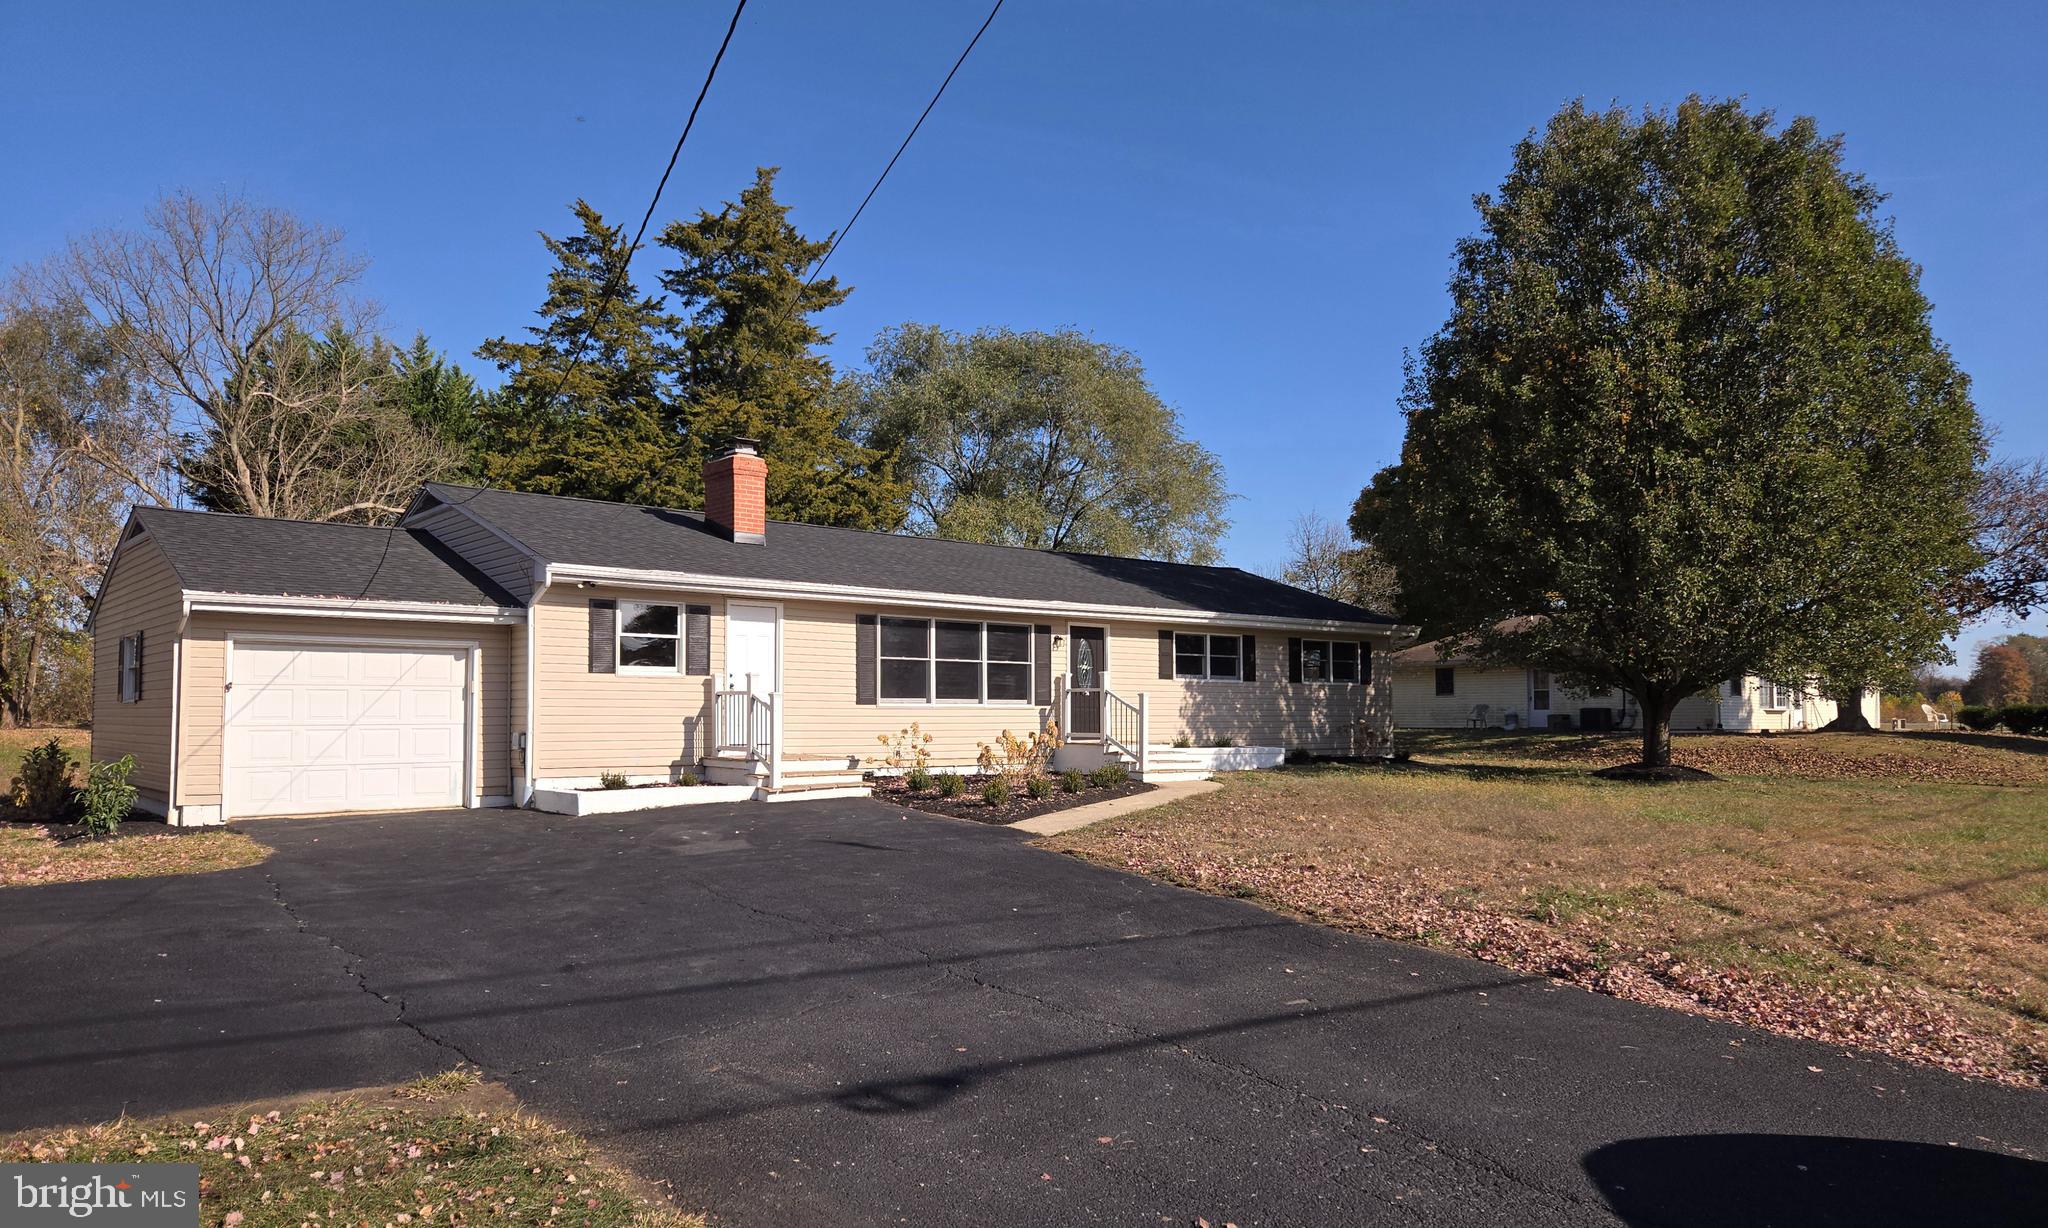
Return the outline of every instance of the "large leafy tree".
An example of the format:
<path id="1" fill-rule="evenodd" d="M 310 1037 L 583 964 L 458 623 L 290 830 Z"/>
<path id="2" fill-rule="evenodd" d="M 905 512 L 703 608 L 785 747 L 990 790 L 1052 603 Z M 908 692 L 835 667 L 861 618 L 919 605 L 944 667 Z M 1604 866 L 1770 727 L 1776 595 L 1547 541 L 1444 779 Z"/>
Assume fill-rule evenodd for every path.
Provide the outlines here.
<path id="1" fill-rule="evenodd" d="M 2025 653 L 2018 647 L 2008 643 L 1985 644 L 1979 651 L 1971 677 L 1963 690 L 1973 703 L 1995 707 L 2028 702 L 2031 697 L 2035 682 L 2031 665 Z"/>
<path id="2" fill-rule="evenodd" d="M 844 300 L 850 291 L 834 278 L 808 279 L 830 242 L 809 240 L 795 229 L 773 191 L 775 168 L 762 168 L 737 201 L 666 228 L 658 241 L 680 259 L 661 279 L 681 317 L 676 330 L 675 365 L 678 383 L 674 420 L 692 476 L 707 455 L 735 435 L 760 439 L 769 458 L 768 511 L 777 518 L 866 529 L 893 529 L 902 519 L 903 487 L 893 478 L 888 453 L 858 444 L 842 427 L 831 365 L 816 349 L 830 341 L 813 317 Z"/>
<path id="3" fill-rule="evenodd" d="M 693 506 L 703 490 L 697 466 L 685 461 L 683 441 L 670 420 L 674 378 L 663 338 L 674 324 L 657 297 L 642 296 L 626 273 L 628 240 L 585 201 L 574 205 L 578 231 L 563 237 L 541 236 L 556 261 L 538 319 L 522 341 L 501 337 L 484 342 L 477 354 L 495 364 L 507 379 L 485 406 L 483 438 L 475 460 L 475 473 L 483 482 L 510 489 L 665 506 Z"/>
<path id="4" fill-rule="evenodd" d="M 1669 764 L 1669 713 L 1682 698 L 1744 671 L 1781 679 L 1873 680 L 1938 656 L 1958 621 L 1946 596 L 1978 563 L 1969 504 L 1984 444 L 1965 378 L 1932 332 L 1917 273 L 1878 214 L 1883 195 L 1841 164 L 1839 140 L 1822 137 L 1807 118 L 1777 128 L 1771 115 L 1695 98 L 1666 113 L 1594 112 L 1573 104 L 1520 144 L 1500 192 L 1476 198 L 1482 228 L 1457 246 L 1450 318 L 1413 360 L 1403 399 L 1408 428 L 1399 463 L 1379 473 L 1355 505 L 1353 531 L 1386 551 L 1401 577 L 1409 616 L 1473 639 L 1482 652 L 1541 664 L 1584 684 L 1627 687 L 1643 705 L 1645 763 Z"/>
<path id="5" fill-rule="evenodd" d="M 991 329 L 961 336 L 930 325 L 909 324 L 884 332 L 869 350 L 869 368 L 846 389 L 864 441 L 877 450 L 898 455 L 898 471 L 910 482 L 909 531 L 973 541 L 1200 562 L 1214 561 L 1229 497 L 1219 459 L 1183 434 L 1178 416 L 1152 389 L 1138 360 L 1128 352 L 1075 332 L 1017 332 Z"/>

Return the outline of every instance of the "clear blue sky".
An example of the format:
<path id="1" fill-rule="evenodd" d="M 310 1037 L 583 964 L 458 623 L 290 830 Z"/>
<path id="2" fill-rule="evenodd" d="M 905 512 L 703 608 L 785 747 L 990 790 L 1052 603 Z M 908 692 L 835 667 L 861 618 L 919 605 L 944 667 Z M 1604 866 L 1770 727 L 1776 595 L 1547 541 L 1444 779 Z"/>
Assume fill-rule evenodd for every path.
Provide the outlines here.
<path id="1" fill-rule="evenodd" d="M 1269 567 L 1295 514 L 1312 509 L 1341 520 L 1362 483 L 1398 450 L 1400 357 L 1443 319 L 1451 244 L 1474 227 L 1469 197 L 1498 184 L 1514 141 L 1569 99 L 1664 107 L 1690 92 L 1733 94 L 1847 135 L 1847 162 L 1890 193 L 1898 233 L 2006 451 L 2048 453 L 2043 288 L 2048 286 L 2048 20 L 2041 5 L 1091 3 L 1011 0 L 832 266 L 856 291 L 831 317 L 837 363 L 852 366 L 879 327 L 914 319 L 954 328 L 1075 326 L 1136 352 L 1193 434 L 1223 457 L 1236 494 L 1228 560 Z M 637 221 L 731 9 L 728 3 L 62 4 L 7 0 L 0 23 L 5 191 L 0 191 L 0 262 L 37 257 L 80 228 L 129 223 L 160 189 L 227 186 L 340 227 L 373 262 L 370 287 L 395 334 L 420 330 L 467 362 L 477 341 L 527 324 L 548 265 L 534 232 L 565 227 L 569 201 L 583 195 L 615 219 Z M 734 195 L 758 164 L 776 164 L 799 227 L 819 235 L 842 223 L 987 9 L 982 0 L 839 3 L 752 0 L 656 222 Z"/>

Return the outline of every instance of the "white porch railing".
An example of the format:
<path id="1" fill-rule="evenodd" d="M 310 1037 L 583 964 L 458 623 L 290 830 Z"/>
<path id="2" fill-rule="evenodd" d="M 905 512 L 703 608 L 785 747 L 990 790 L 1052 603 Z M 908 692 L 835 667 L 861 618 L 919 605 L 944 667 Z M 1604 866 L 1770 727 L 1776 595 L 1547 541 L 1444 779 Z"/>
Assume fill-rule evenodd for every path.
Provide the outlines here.
<path id="1" fill-rule="evenodd" d="M 1100 690 L 1102 735 L 1105 746 L 1117 749 L 1135 760 L 1137 773 L 1142 777 L 1147 769 L 1149 723 L 1148 696 L 1142 691 L 1135 705 L 1108 690 Z"/>
<path id="2" fill-rule="evenodd" d="M 714 692 L 713 755 L 744 756 L 764 762 L 770 769 L 772 783 L 777 783 L 779 756 L 777 752 L 781 739 L 781 714 L 778 693 L 755 691 L 751 675 L 745 688 L 727 686 Z"/>

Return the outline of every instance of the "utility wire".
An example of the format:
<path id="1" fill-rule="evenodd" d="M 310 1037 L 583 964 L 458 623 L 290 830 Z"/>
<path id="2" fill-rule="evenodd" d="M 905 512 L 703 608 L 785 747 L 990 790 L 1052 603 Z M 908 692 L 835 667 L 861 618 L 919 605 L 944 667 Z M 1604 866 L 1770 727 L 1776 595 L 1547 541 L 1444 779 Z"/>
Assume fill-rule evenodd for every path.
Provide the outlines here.
<path id="1" fill-rule="evenodd" d="M 828 248 L 806 279 L 803 288 L 807 289 L 842 243 L 919 131 L 958 72 L 1002 7 L 1004 0 L 996 0 L 988 15 L 961 53 L 903 140 L 846 224 L 834 236 Z"/>
<path id="2" fill-rule="evenodd" d="M 542 403 L 552 403 L 582 361 L 584 344 L 589 340 L 591 321 L 600 318 L 623 283 L 632 257 L 638 248 L 686 143 L 746 6 L 749 0 L 738 0 L 728 25 L 630 245 L 625 251 L 613 275 L 607 278 L 593 307 L 582 315 L 583 326 L 570 358 Z M 380 556 L 356 600 L 365 598 L 388 559 L 391 542 L 400 527 L 395 521 L 388 529 Z M 460 506 L 481 495 L 481 487 L 452 505 Z"/>

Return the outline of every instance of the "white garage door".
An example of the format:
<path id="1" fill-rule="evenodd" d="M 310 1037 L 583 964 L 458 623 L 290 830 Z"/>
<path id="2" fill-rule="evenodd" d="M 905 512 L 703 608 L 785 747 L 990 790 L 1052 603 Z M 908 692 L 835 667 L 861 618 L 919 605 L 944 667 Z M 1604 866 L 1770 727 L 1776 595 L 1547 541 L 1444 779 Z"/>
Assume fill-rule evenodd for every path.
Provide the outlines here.
<path id="1" fill-rule="evenodd" d="M 448 807 L 461 806 L 465 775 L 467 649 L 424 649 L 337 644 L 241 642 L 231 648 L 225 746 L 228 814 L 238 816 Z"/>

